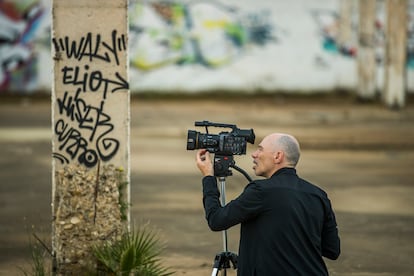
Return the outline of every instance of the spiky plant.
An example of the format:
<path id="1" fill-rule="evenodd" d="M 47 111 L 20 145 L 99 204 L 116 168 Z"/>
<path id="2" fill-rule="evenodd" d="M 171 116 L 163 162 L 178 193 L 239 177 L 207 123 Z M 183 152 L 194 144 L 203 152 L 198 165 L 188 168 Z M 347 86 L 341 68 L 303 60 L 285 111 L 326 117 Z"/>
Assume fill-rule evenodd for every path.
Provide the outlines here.
<path id="1" fill-rule="evenodd" d="M 95 246 L 93 250 L 99 264 L 106 272 L 115 275 L 160 276 L 167 276 L 173 274 L 173 273 L 161 263 L 160 255 L 164 247 L 159 240 L 155 231 L 146 225 L 125 233 L 122 236 L 119 240 L 113 243 L 105 243 L 99 246 Z"/>
<path id="2" fill-rule="evenodd" d="M 31 260 L 31 272 L 24 270 L 26 269 L 20 268 L 23 275 L 27 276 L 31 275 L 36 276 L 43 276 L 50 275 L 46 268 L 47 267 L 46 263 L 48 259 L 49 261 L 51 256 L 51 251 L 41 239 L 33 232 L 33 236 L 36 240 L 29 239 L 29 243 Z"/>

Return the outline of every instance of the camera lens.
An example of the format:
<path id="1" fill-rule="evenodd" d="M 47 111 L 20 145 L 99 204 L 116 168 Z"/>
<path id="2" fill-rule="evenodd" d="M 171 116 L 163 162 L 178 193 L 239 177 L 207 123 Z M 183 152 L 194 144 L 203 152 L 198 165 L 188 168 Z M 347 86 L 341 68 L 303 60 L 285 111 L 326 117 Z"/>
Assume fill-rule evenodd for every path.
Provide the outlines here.
<path id="1" fill-rule="evenodd" d="M 187 141 L 187 150 L 193 150 L 197 149 L 196 145 L 197 145 L 198 132 L 193 130 L 188 130 Z"/>

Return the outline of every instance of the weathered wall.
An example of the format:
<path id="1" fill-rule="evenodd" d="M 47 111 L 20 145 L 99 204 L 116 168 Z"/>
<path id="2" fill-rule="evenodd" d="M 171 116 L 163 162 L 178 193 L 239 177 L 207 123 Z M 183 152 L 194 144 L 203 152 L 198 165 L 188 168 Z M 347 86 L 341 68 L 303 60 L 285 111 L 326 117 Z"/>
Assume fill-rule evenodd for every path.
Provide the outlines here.
<path id="1" fill-rule="evenodd" d="M 130 74 L 130 85 L 132 93 L 147 91 L 178 92 L 189 93 L 216 90 L 228 90 L 248 93 L 258 91 L 279 91 L 311 93 L 317 91 L 330 91 L 338 88 L 355 89 L 357 81 L 356 61 L 355 57 L 356 45 L 354 40 L 338 45 L 337 40 L 339 0 L 243 1 L 199 2 L 187 1 L 153 2 L 129 0 L 130 47 L 129 58 L 131 63 Z M 50 91 L 52 82 L 50 44 L 51 0 L 5 0 L 0 2 L 0 62 L 0 87 L 2 92 L 25 93 L 42 90 Z M 384 46 L 385 15 L 383 11 L 384 1 L 378 1 L 377 24 L 377 87 L 383 87 L 384 72 L 382 66 Z M 408 0 L 410 16 L 408 42 L 407 82 L 409 90 L 414 92 L 414 0 Z M 358 22 L 353 19 L 355 33 Z"/>

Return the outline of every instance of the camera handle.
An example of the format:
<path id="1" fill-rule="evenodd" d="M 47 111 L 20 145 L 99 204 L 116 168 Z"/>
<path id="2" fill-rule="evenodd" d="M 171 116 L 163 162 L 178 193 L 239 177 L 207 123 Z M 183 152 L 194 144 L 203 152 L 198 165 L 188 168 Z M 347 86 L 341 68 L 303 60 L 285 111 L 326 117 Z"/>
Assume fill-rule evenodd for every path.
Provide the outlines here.
<path id="1" fill-rule="evenodd" d="M 252 182 L 253 181 L 251 177 L 247 174 L 247 172 L 242 169 L 234 164 L 230 166 L 235 169 L 239 172 L 244 175 L 249 182 Z"/>

